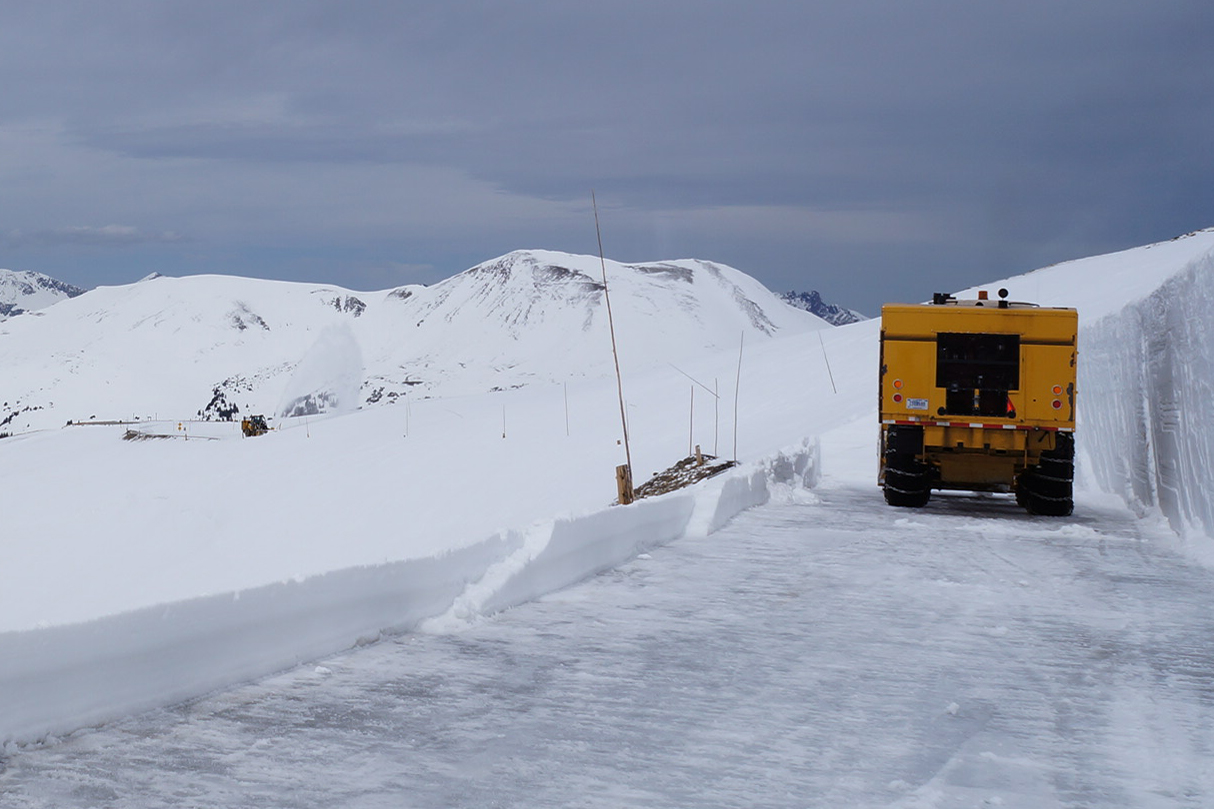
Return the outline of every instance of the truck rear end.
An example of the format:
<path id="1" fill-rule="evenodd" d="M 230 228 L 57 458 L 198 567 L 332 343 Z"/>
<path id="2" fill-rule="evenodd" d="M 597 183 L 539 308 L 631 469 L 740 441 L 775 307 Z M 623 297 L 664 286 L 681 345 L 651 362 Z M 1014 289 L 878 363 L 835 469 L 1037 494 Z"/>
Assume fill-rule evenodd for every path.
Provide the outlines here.
<path id="1" fill-rule="evenodd" d="M 885 305 L 882 312 L 880 386 L 881 451 L 879 481 L 891 506 L 925 506 L 933 489 L 1015 492 L 1018 501 L 1033 514 L 1064 516 L 1072 512 L 1076 376 L 1077 312 L 1071 308 L 1049 308 L 1006 300 L 1007 290 L 1000 290 L 1000 300 L 961 300 L 938 294 L 931 305 Z"/>

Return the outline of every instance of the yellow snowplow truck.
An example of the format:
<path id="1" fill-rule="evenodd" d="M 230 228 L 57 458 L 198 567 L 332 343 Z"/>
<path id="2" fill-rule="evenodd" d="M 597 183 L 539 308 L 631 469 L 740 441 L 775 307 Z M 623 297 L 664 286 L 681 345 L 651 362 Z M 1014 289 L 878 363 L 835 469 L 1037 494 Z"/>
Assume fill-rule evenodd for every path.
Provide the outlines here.
<path id="1" fill-rule="evenodd" d="M 263 415 L 249 415 L 242 419 L 241 426 L 244 437 L 254 437 L 266 434 L 270 429 Z"/>
<path id="2" fill-rule="evenodd" d="M 1074 308 L 1050 308 L 1007 300 L 1008 291 L 1000 288 L 997 302 L 981 291 L 977 300 L 961 300 L 937 293 L 930 304 L 910 305 L 888 304 L 882 308 L 879 407 L 881 429 L 879 482 L 889 505 L 908 507 L 925 507 L 933 489 L 1015 492 L 1017 501 L 1032 514 L 1063 516 L 1072 513 L 1076 377 L 1077 313 Z"/>

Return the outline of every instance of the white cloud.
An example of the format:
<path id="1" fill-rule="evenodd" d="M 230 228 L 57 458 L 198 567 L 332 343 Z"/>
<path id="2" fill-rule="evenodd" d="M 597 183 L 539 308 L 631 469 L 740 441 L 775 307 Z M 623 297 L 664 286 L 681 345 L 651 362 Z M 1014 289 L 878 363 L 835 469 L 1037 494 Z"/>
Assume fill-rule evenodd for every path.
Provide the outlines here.
<path id="1" fill-rule="evenodd" d="M 103 226 L 71 226 L 27 232 L 17 229 L 8 232 L 7 241 L 10 246 L 112 246 L 119 247 L 151 243 L 171 243 L 183 241 L 184 237 L 172 231 L 147 232 L 132 226 L 111 224 Z"/>

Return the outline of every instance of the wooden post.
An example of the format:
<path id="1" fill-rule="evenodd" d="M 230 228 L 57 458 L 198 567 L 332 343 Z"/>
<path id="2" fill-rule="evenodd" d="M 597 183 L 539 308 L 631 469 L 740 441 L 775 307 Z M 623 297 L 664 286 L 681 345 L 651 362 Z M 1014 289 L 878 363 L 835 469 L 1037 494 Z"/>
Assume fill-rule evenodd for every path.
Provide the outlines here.
<path id="1" fill-rule="evenodd" d="M 632 482 L 630 469 L 628 464 L 616 466 L 616 474 L 618 495 L 620 505 L 626 505 L 632 503 L 635 498 Z"/>

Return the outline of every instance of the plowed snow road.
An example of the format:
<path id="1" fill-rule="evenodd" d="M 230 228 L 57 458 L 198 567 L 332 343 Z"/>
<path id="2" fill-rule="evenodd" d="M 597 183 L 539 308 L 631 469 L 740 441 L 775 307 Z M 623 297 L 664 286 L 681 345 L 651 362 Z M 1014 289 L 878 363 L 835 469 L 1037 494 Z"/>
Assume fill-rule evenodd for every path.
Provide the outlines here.
<path id="1" fill-rule="evenodd" d="M 400 637 L 251 685 L 34 748 L 6 751 L 0 774 L 0 806 L 17 807 L 357 807 L 550 806 L 927 807 L 1161 807 L 1214 805 L 1214 574 L 1175 555 L 1123 510 L 1083 500 L 1071 521 L 1027 517 L 1006 497 L 939 497 L 922 512 L 889 509 L 870 480 L 828 478 L 817 491 L 748 512 L 710 538 L 682 540 L 583 584 L 452 633 Z"/>

